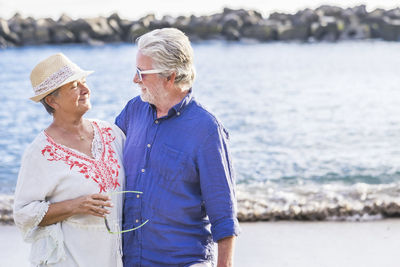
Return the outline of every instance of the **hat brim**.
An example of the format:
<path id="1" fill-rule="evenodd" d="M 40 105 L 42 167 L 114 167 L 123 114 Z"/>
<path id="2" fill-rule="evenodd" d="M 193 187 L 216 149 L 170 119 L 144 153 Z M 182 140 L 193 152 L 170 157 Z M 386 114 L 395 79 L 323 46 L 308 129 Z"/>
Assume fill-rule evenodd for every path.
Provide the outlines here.
<path id="1" fill-rule="evenodd" d="M 35 102 L 38 102 L 45 97 L 59 88 L 64 85 L 76 80 L 82 79 L 82 78 L 86 77 L 94 72 L 95 71 L 81 71 L 83 72 L 79 72 L 73 75 L 68 78 L 55 88 L 38 95 L 29 98 Z"/>

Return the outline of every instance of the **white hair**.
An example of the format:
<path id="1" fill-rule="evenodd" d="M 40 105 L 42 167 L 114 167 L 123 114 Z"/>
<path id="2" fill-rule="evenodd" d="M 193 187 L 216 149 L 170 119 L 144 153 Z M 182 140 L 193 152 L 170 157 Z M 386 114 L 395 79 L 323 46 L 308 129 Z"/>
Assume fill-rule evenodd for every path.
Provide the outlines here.
<path id="1" fill-rule="evenodd" d="M 176 73 L 175 84 L 179 86 L 182 90 L 182 91 L 190 89 L 195 79 L 195 72 L 193 51 L 188 37 L 180 30 L 173 28 L 164 28 L 162 29 L 157 29 L 140 36 L 136 41 L 138 45 L 139 52 L 146 56 L 152 57 L 153 63 L 153 68 L 163 70 L 163 75 L 169 76 L 174 72 Z"/>

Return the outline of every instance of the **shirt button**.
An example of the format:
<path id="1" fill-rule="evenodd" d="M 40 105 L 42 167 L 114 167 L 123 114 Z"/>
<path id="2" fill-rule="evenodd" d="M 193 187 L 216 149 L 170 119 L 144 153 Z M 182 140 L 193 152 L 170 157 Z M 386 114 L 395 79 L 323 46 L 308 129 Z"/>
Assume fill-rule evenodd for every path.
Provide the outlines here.
<path id="1" fill-rule="evenodd" d="M 156 120 L 155 123 L 158 124 L 159 122 L 160 121 Z"/>
<path id="2" fill-rule="evenodd" d="M 180 114 L 180 112 L 177 112 L 177 116 L 181 115 Z"/>
<path id="3" fill-rule="evenodd" d="M 141 195 L 137 194 L 137 198 L 140 198 L 140 196 Z"/>
<path id="4" fill-rule="evenodd" d="M 135 222 L 138 223 L 139 221 L 140 220 L 136 219 Z"/>
<path id="5" fill-rule="evenodd" d="M 147 144 L 147 147 L 150 148 L 151 146 L 151 144 Z"/>
<path id="6" fill-rule="evenodd" d="M 145 171 L 145 169 L 141 169 L 141 172 L 144 173 Z"/>

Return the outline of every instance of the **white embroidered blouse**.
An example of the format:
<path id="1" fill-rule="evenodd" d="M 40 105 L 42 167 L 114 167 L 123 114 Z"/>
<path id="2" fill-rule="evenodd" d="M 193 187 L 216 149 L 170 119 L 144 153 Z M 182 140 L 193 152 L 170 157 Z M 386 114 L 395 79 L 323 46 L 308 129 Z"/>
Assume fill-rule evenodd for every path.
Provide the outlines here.
<path id="1" fill-rule="evenodd" d="M 25 241 L 32 243 L 30 259 L 33 266 L 86 266 L 106 267 L 122 266 L 122 252 L 120 235 L 108 233 L 103 218 L 89 215 L 76 215 L 58 223 L 43 227 L 38 226 L 48 209 L 49 204 L 75 198 L 84 195 L 98 193 L 109 193 L 115 191 L 122 191 L 124 186 L 124 170 L 122 166 L 122 153 L 125 137 L 122 131 L 116 126 L 103 121 L 91 120 L 94 131 L 94 137 L 92 145 L 92 158 L 80 152 L 56 143 L 43 130 L 28 147 L 23 156 L 15 193 L 14 212 L 14 221 L 22 233 Z M 122 194 L 113 194 L 111 199 L 115 206 L 109 217 L 119 223 L 122 216 Z"/>

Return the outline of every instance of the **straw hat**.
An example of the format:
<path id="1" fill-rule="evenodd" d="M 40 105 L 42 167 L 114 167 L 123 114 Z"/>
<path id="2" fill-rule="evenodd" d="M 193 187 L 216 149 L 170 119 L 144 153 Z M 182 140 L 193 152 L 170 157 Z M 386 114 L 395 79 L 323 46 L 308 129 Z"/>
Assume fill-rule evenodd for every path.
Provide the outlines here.
<path id="1" fill-rule="evenodd" d="M 38 102 L 46 96 L 60 87 L 68 83 L 85 77 L 94 72 L 92 71 L 85 71 L 83 70 L 71 61 L 64 55 L 62 53 L 58 53 L 47 58 L 39 63 L 35 67 L 32 71 L 30 76 L 31 82 L 35 96 L 31 97 L 30 99 L 36 102 Z"/>

